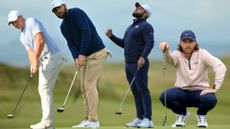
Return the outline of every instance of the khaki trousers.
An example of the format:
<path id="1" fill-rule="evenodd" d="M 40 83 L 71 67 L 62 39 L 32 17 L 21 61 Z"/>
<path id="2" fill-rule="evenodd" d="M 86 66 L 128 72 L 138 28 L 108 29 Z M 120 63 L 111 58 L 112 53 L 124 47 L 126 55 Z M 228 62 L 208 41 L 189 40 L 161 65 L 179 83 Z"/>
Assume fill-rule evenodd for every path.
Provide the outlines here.
<path id="1" fill-rule="evenodd" d="M 81 90 L 84 101 L 85 117 L 86 120 L 93 121 L 97 121 L 98 119 L 98 114 L 97 116 L 98 108 L 98 96 L 97 85 L 102 72 L 104 63 L 107 58 L 109 54 L 109 51 L 105 49 L 103 49 L 86 57 L 86 66 L 81 68 L 80 70 L 81 78 Z"/>

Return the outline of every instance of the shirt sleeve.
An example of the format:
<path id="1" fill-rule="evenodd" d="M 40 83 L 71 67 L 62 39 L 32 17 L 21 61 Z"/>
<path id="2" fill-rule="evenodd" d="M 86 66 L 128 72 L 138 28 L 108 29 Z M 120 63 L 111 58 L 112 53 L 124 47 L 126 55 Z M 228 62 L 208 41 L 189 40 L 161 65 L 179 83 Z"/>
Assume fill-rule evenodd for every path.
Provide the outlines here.
<path id="1" fill-rule="evenodd" d="M 31 37 L 34 37 L 37 33 L 42 32 L 42 25 L 37 19 L 33 18 L 28 18 L 26 21 L 26 26 L 30 33 L 31 33 Z M 22 43 L 26 50 L 30 49 L 29 48 L 33 49 L 34 47 L 33 48 L 34 43 L 27 43 L 29 42 L 24 40 L 27 40 L 21 37 L 20 38 L 20 39 Z"/>
<path id="2" fill-rule="evenodd" d="M 166 52 L 166 59 L 167 63 L 175 67 L 176 67 L 176 66 L 178 63 L 179 52 L 177 51 L 173 51 L 173 52 L 169 50 L 169 51 Z"/>
<path id="3" fill-rule="evenodd" d="M 75 61 L 78 57 L 79 54 L 77 49 L 70 40 L 70 38 L 68 34 L 65 30 L 65 28 L 61 25 L 60 29 L 61 27 L 61 31 L 67 42 L 68 47 L 71 53 L 74 60 Z"/>
<path id="4" fill-rule="evenodd" d="M 81 41 L 80 45 L 81 43 L 79 54 L 82 55 L 86 55 L 87 49 L 88 49 L 91 37 L 91 30 L 89 24 L 90 21 L 88 19 L 86 13 L 81 10 L 72 10 L 74 11 L 73 14 L 73 18 L 74 24 L 75 24 L 79 27 L 75 29 L 80 29 L 80 30 L 82 33 Z"/>
<path id="5" fill-rule="evenodd" d="M 33 36 L 34 37 L 37 33 L 42 32 L 43 32 L 42 29 L 42 25 L 40 21 L 34 18 L 30 18 L 29 21 L 31 32 Z"/>
<path id="6" fill-rule="evenodd" d="M 119 46 L 119 47 L 124 48 L 124 40 L 115 36 L 116 35 L 111 35 L 113 36 L 109 37 L 113 42 Z"/>
<path id="7" fill-rule="evenodd" d="M 226 69 L 226 67 L 223 62 L 219 59 L 210 54 L 207 50 L 203 49 L 201 49 L 201 57 L 203 61 L 205 64 L 206 65 L 210 67 L 211 67 L 215 74 L 215 80 L 214 84 L 216 89 L 219 89 L 224 80 Z"/>
<path id="8" fill-rule="evenodd" d="M 153 28 L 150 24 L 146 24 L 144 27 L 144 28 L 142 33 L 145 44 L 145 47 L 141 55 L 142 57 L 147 58 L 147 57 L 150 53 L 154 45 L 154 32 Z"/>

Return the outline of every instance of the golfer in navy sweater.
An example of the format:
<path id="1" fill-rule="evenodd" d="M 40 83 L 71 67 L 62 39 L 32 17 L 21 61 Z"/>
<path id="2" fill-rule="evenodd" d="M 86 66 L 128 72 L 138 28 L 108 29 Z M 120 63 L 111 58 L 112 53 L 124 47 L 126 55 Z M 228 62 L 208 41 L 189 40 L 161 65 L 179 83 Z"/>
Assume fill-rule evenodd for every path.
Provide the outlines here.
<path id="1" fill-rule="evenodd" d="M 97 84 L 103 69 L 103 65 L 108 55 L 108 51 L 105 48 L 105 46 L 102 41 L 98 34 L 94 25 L 90 19 L 84 11 L 78 8 L 67 9 L 66 4 L 61 0 L 54 0 L 51 5 L 52 10 L 58 18 L 63 19 L 61 26 L 61 31 L 63 35 L 67 41 L 68 46 L 71 52 L 76 65 L 80 67 L 81 81 L 81 89 L 84 101 L 85 113 L 85 118 L 80 124 L 72 126 L 73 128 L 84 127 L 90 127 L 94 128 L 99 127 L 98 114 L 97 115 L 98 109 L 98 97 Z"/>
<path id="2" fill-rule="evenodd" d="M 135 81 L 131 87 L 132 92 L 134 96 L 136 108 L 136 118 L 131 122 L 126 124 L 127 127 L 134 127 L 149 128 L 153 127 L 152 116 L 152 106 L 150 93 L 148 89 L 148 77 L 149 63 L 148 56 L 153 48 L 154 42 L 153 28 L 146 20 L 150 17 L 151 13 L 151 9 L 148 5 L 144 5 L 137 3 L 135 4 L 136 8 L 132 15 L 136 18 L 132 24 L 128 28 L 125 33 L 124 37 L 121 39 L 113 35 L 111 28 L 107 30 L 106 35 L 116 44 L 124 49 L 124 53 L 126 66 L 125 65 L 126 76 L 129 83 L 131 82 L 137 70 L 138 70 Z"/>

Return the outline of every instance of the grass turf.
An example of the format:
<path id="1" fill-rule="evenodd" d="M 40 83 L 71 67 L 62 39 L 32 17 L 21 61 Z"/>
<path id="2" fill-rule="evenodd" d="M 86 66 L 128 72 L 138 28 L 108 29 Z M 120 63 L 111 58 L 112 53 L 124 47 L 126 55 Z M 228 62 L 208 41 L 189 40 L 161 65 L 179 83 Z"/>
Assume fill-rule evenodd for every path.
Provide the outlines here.
<path id="1" fill-rule="evenodd" d="M 0 64 L 0 117 L 0 129 L 14 129 L 19 128 L 24 129 L 29 128 L 29 125 L 40 121 L 41 116 L 40 99 L 37 90 L 37 77 L 34 78 L 26 91 L 18 108 L 15 113 L 14 119 L 10 120 L 6 118 L 6 115 L 11 112 L 25 84 L 28 73 L 28 68 L 16 68 Z M 106 64 L 102 75 L 98 89 L 99 89 L 100 100 L 99 105 L 99 114 L 100 124 L 102 125 L 101 129 L 127 129 L 123 126 L 127 122 L 131 121 L 135 116 L 135 108 L 131 91 L 128 95 L 123 106 L 123 115 L 117 116 L 113 113 L 119 110 L 119 104 L 127 88 L 128 83 L 125 77 L 124 66 L 123 64 Z M 175 71 L 170 67 L 168 68 L 164 77 L 163 78 L 161 62 L 156 61 L 151 63 L 149 74 L 149 87 L 152 98 L 153 105 L 152 107 L 154 124 L 156 125 L 155 128 L 171 128 L 171 124 L 175 121 L 175 114 L 168 110 L 167 111 L 168 119 L 166 127 L 161 126 L 164 118 L 165 110 L 158 98 L 161 92 L 165 89 L 173 85 L 175 81 Z M 229 106 L 230 104 L 229 95 L 230 75 L 227 71 L 225 80 L 221 88 L 216 95 L 217 95 L 218 101 L 217 106 L 208 115 L 209 129 L 213 129 L 222 128 L 220 129 L 230 128 L 230 110 Z M 83 118 L 83 106 L 79 91 L 79 81 L 77 81 L 71 93 L 64 112 L 60 113 L 55 112 L 55 123 L 56 129 L 71 129 L 71 125 L 78 124 Z M 62 104 L 70 84 L 74 72 L 73 67 L 64 67 L 59 76 L 54 91 L 54 107 L 55 109 Z M 196 112 L 196 108 L 189 108 L 191 115 L 187 123 L 189 125 L 184 128 L 196 128 L 196 120 L 195 116 Z M 228 69 L 230 65 L 230 58 L 223 59 Z M 212 83 L 214 79 L 212 74 L 210 74 L 211 82 Z"/>

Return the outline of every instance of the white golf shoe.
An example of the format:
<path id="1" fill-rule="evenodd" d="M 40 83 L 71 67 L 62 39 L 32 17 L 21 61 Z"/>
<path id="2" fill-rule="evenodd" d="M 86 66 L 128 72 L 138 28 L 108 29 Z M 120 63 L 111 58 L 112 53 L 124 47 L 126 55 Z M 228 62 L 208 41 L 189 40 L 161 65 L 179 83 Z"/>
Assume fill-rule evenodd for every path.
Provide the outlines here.
<path id="1" fill-rule="evenodd" d="M 88 126 L 89 121 L 87 120 L 83 120 L 80 124 L 77 125 L 73 125 L 72 128 L 81 128 L 86 126 L 87 124 Z"/>
<path id="2" fill-rule="evenodd" d="M 207 128 L 208 126 L 207 119 L 206 115 L 198 115 L 196 116 L 197 120 L 198 124 L 197 122 L 197 127 L 203 128 Z"/>
<path id="3" fill-rule="evenodd" d="M 186 126 L 186 122 L 188 118 L 190 115 L 189 111 L 188 113 L 187 111 L 186 115 L 180 115 L 178 114 L 176 118 L 177 118 L 175 122 L 172 126 L 173 128 L 178 127 L 185 127 Z"/>
<path id="4" fill-rule="evenodd" d="M 46 125 L 45 123 L 41 122 L 38 123 L 33 125 L 30 125 L 30 128 L 35 129 L 54 129 L 56 128 L 52 125 Z"/>
<path id="5" fill-rule="evenodd" d="M 84 128 L 85 127 L 86 128 L 91 127 L 92 128 L 96 128 L 100 127 L 99 121 L 94 122 L 92 121 L 87 120 L 83 120 L 80 124 L 72 126 L 72 128 Z"/>
<path id="6" fill-rule="evenodd" d="M 137 127 L 140 128 L 153 128 L 153 122 L 146 118 L 145 118 L 140 122 L 142 123 L 137 124 Z"/>
<path id="7" fill-rule="evenodd" d="M 91 120 L 87 127 L 96 128 L 100 127 L 100 125 L 99 121 L 94 122 L 92 121 Z"/>
<path id="8" fill-rule="evenodd" d="M 131 122 L 130 123 L 126 123 L 126 126 L 129 127 L 138 127 L 136 126 L 142 122 L 142 119 L 136 118 Z"/>

